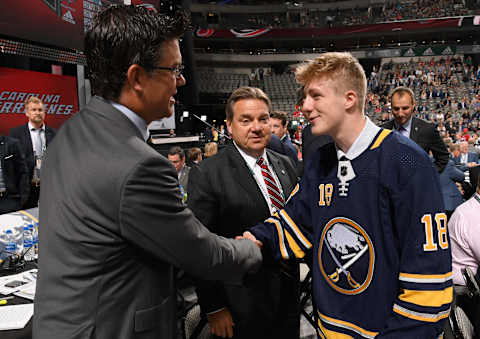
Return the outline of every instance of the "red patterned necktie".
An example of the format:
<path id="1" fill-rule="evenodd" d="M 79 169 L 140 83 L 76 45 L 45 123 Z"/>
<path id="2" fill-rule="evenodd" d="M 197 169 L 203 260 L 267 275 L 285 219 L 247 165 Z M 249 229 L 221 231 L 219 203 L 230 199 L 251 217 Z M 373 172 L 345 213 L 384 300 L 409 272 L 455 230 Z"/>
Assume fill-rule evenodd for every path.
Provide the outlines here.
<path id="1" fill-rule="evenodd" d="M 285 203 L 281 193 L 270 170 L 264 161 L 263 157 L 260 157 L 257 161 L 257 163 L 261 168 L 262 175 L 264 179 L 267 189 L 268 194 L 272 204 L 278 211 L 283 208 Z"/>

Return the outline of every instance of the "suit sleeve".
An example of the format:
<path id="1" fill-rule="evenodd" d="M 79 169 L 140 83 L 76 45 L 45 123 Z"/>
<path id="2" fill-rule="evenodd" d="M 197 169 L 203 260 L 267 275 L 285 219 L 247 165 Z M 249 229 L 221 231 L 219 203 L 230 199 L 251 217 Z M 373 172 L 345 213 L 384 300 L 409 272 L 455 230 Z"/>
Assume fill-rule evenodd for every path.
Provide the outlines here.
<path id="1" fill-rule="evenodd" d="M 219 206 L 212 189 L 213 187 L 204 171 L 204 166 L 196 166 L 190 170 L 189 179 L 189 188 L 188 205 L 197 218 L 213 233 L 218 233 L 219 231 L 217 222 Z M 199 303 L 203 312 L 208 313 L 214 312 L 228 306 L 222 283 L 218 281 L 209 281 L 201 279 L 196 279 L 196 291 Z"/>
<path id="2" fill-rule="evenodd" d="M 449 153 L 444 142 L 443 141 L 435 125 L 433 125 L 432 137 L 432 141 L 430 145 L 430 149 L 432 153 L 435 160 L 435 166 L 440 174 L 445 168 L 448 162 L 449 158 Z"/>
<path id="3" fill-rule="evenodd" d="M 398 249 L 400 256 L 400 263 L 398 281 L 398 294 L 394 301 L 391 315 L 387 322 L 386 326 L 376 338 L 438 338 L 443 331 L 444 323 L 449 314 L 450 305 L 452 301 L 452 272 L 451 253 L 447 228 L 447 223 L 438 176 L 429 159 L 413 154 L 406 156 L 416 162 L 415 166 L 406 166 L 402 168 L 400 163 L 392 164 L 388 172 L 395 182 L 388 188 L 391 210 L 390 217 L 393 223 L 394 231 L 398 238 Z"/>
<path id="4" fill-rule="evenodd" d="M 185 205 L 181 197 L 175 170 L 164 157 L 152 157 L 148 156 L 137 165 L 126 178 L 124 183 L 120 201 L 119 216 L 120 231 L 123 237 L 157 258 L 183 269 L 190 274 L 206 279 L 228 280 L 234 283 L 240 282 L 246 272 L 258 270 L 261 263 L 261 254 L 257 246 L 252 241 L 224 239 L 209 232 Z"/>
<path id="5" fill-rule="evenodd" d="M 465 176 L 464 172 L 461 171 L 452 164 L 452 165 L 450 168 L 450 177 L 453 181 L 457 182 L 461 182 L 464 181 L 465 177 Z"/>
<path id="6" fill-rule="evenodd" d="M 26 162 L 24 153 L 19 142 L 15 139 L 11 139 L 14 141 L 12 146 L 13 146 L 15 157 L 14 156 L 15 162 L 16 176 L 18 180 L 17 184 L 18 186 L 18 190 L 20 197 L 21 207 L 28 199 L 30 189 L 29 176 Z"/>
<path id="7" fill-rule="evenodd" d="M 309 204 L 311 199 L 308 199 L 308 182 L 307 176 L 304 176 L 300 182 L 293 190 L 284 208 L 263 222 L 251 228 L 251 232 L 267 247 L 272 256 L 276 259 L 290 259 L 292 258 L 301 259 L 305 257 L 307 251 L 311 250 L 313 242 L 311 213 Z"/>

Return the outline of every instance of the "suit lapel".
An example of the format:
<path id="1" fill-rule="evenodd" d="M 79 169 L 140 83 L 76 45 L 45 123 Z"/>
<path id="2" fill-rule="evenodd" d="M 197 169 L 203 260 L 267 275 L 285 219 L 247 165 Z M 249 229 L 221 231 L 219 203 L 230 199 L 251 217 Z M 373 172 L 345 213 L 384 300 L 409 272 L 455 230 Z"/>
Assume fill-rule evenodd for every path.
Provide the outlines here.
<path id="1" fill-rule="evenodd" d="M 51 141 L 53 137 L 53 133 L 51 129 L 46 126 L 45 127 L 45 134 L 46 146 L 48 146 Z"/>
<path id="2" fill-rule="evenodd" d="M 272 166 L 275 173 L 280 182 L 281 187 L 285 197 L 285 201 L 288 197 L 290 192 L 287 191 L 288 188 L 291 187 L 291 181 L 285 168 L 278 157 L 274 154 L 268 151 L 267 152 L 267 156 L 269 161 Z"/>
<path id="3" fill-rule="evenodd" d="M 26 150 L 24 151 L 28 154 L 29 153 L 33 154 L 33 146 L 30 134 L 28 123 L 25 125 L 24 132 L 24 145 L 26 145 Z"/>
<path id="4" fill-rule="evenodd" d="M 224 151 L 228 153 L 230 160 L 230 166 L 232 170 L 232 178 L 247 192 L 248 196 L 252 200 L 254 205 L 261 206 L 258 204 L 263 204 L 266 209 L 268 209 L 268 206 L 258 185 L 255 179 L 253 174 L 243 158 L 235 146 L 231 145 Z"/>
<path id="5" fill-rule="evenodd" d="M 410 139 L 416 142 L 417 142 L 418 132 L 418 123 L 417 118 L 413 117 L 412 116 L 412 121 L 410 131 Z"/>

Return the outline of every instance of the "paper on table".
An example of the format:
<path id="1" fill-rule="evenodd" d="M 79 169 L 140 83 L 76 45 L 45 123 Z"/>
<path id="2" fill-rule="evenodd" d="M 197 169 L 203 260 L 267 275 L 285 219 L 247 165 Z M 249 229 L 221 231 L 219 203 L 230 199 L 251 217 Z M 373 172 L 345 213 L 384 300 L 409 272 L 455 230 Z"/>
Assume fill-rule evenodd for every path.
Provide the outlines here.
<path id="1" fill-rule="evenodd" d="M 33 303 L 28 304 L 16 305 L 4 306 L 0 307 L 0 330 L 8 330 L 19 329 L 24 328 L 33 315 L 34 308 Z"/>

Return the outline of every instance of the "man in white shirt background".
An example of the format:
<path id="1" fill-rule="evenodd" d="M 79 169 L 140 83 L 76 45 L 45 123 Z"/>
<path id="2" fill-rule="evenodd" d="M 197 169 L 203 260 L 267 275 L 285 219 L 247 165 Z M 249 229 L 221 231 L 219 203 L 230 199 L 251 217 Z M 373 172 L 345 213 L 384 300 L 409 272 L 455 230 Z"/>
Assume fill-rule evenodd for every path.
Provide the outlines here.
<path id="1" fill-rule="evenodd" d="M 18 140 L 26 158 L 28 172 L 31 184 L 30 190 L 30 194 L 27 201 L 23 207 L 26 209 L 35 207 L 37 206 L 40 192 L 40 177 L 42 161 L 47 147 L 56 135 L 56 130 L 50 127 L 45 124 L 45 110 L 44 105 L 38 97 L 32 96 L 25 101 L 25 113 L 28 119 L 28 123 L 11 129 L 10 136 Z"/>

